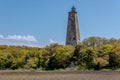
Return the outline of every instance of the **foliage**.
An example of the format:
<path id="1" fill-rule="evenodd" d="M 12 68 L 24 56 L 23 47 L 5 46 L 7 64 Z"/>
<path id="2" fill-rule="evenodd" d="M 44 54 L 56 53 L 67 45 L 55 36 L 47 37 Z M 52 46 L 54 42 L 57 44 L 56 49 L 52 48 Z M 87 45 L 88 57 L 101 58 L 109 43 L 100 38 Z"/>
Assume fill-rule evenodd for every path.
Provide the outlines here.
<path id="1" fill-rule="evenodd" d="M 94 67 L 94 63 L 93 60 L 94 62 L 94 57 L 95 53 L 93 49 L 94 48 L 87 48 L 86 50 L 85 57 L 85 61 L 87 69 L 90 69 Z"/>
<path id="2" fill-rule="evenodd" d="M 98 37 L 91 37 L 84 39 L 81 43 L 81 45 L 76 45 L 78 46 L 74 47 L 67 45 L 67 46 L 56 44 L 50 44 L 50 45 L 43 48 L 32 47 L 22 46 L 11 46 L 1 45 L 0 48 L 0 68 L 1 70 L 6 69 L 13 69 L 11 70 L 20 69 L 35 69 L 50 70 L 63 69 L 67 68 L 84 69 L 93 69 L 98 70 L 106 68 L 109 69 L 116 69 L 120 68 L 120 39 L 115 39 L 113 38 L 109 39 Z"/>
<path id="3" fill-rule="evenodd" d="M 120 67 L 120 61 L 117 54 L 114 53 L 116 52 L 111 52 L 109 55 L 109 67 L 113 69 L 116 69 Z"/>

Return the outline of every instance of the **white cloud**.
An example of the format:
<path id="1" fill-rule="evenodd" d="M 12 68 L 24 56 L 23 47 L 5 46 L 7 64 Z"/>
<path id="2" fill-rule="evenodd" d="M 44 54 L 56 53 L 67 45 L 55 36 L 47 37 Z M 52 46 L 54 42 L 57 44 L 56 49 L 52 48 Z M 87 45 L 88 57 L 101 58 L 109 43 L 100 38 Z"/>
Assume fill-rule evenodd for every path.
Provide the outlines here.
<path id="1" fill-rule="evenodd" d="M 22 45 L 35 47 L 39 47 L 38 41 L 37 41 L 35 37 L 30 35 L 27 36 L 23 35 L 25 36 L 17 35 L 10 35 L 6 36 L 0 35 L 0 45 L 18 45 L 22 46 Z"/>
<path id="2" fill-rule="evenodd" d="M 51 39 L 50 40 L 50 44 L 53 43 L 58 43 L 58 42 Z"/>
<path id="3" fill-rule="evenodd" d="M 65 45 L 65 43 L 64 42 L 56 41 L 52 39 L 50 39 L 50 44 L 55 43 L 62 44 L 60 45 Z"/>
<path id="4" fill-rule="evenodd" d="M 35 37 L 33 36 L 28 35 L 28 36 L 15 35 L 9 35 L 6 37 L 5 37 L 2 35 L 0 35 L 1 40 L 2 39 L 6 39 L 17 40 L 27 41 L 31 41 L 36 42 L 37 41 Z"/>
<path id="5" fill-rule="evenodd" d="M 3 35 L 0 35 L 0 39 L 3 38 Z"/>

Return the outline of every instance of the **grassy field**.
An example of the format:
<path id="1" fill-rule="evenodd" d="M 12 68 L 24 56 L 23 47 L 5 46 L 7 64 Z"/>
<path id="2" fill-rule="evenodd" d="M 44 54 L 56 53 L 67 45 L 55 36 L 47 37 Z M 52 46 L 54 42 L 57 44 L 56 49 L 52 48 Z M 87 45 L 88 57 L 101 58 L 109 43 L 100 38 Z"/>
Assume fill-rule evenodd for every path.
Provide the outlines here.
<path id="1" fill-rule="evenodd" d="M 120 72 L 118 71 L 51 71 L 47 72 L 37 71 L 22 71 L 24 72 L 20 71 L 0 71 L 0 80 L 120 80 Z"/>

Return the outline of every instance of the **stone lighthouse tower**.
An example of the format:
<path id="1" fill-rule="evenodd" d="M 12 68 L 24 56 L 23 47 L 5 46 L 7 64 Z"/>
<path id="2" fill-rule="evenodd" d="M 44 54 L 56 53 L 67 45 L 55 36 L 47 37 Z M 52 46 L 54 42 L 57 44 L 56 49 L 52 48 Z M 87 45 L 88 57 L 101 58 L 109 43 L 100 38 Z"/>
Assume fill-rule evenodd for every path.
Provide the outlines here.
<path id="1" fill-rule="evenodd" d="M 71 45 L 75 47 L 76 45 L 80 44 L 80 37 L 79 30 L 78 19 L 76 9 L 74 6 L 71 8 L 71 10 L 68 15 L 68 23 L 67 28 L 66 41 L 66 45 Z"/>

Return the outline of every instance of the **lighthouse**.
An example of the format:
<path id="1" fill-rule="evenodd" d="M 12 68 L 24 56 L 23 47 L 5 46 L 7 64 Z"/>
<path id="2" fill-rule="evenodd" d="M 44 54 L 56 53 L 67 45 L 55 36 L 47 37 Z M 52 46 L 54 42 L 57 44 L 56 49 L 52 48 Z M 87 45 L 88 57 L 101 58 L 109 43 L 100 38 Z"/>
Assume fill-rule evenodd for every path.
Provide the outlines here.
<path id="1" fill-rule="evenodd" d="M 68 12 L 68 23 L 67 28 L 66 41 L 66 45 L 71 45 L 75 47 L 76 45 L 80 44 L 80 36 L 79 29 L 78 18 L 76 10 L 76 8 L 74 6 L 72 7 L 70 12 Z"/>

